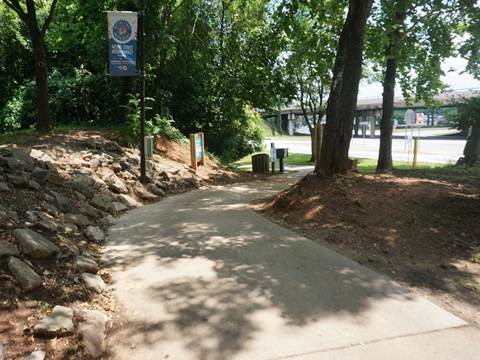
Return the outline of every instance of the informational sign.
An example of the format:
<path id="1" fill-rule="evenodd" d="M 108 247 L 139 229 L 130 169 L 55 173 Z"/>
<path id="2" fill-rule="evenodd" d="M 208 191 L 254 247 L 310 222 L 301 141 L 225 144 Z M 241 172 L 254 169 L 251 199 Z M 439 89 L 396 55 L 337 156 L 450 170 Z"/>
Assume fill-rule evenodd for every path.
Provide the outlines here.
<path id="1" fill-rule="evenodd" d="M 203 155 L 202 137 L 196 137 L 196 159 L 198 160 L 202 159 Z"/>
<path id="2" fill-rule="evenodd" d="M 412 126 L 414 118 L 414 111 L 412 109 L 408 109 L 405 114 L 405 116 L 404 118 L 406 126 L 408 127 Z"/>
<path id="3" fill-rule="evenodd" d="M 137 43 L 137 35 L 138 13 L 122 11 L 117 12 L 109 11 L 108 14 L 108 28 L 109 50 L 110 76 L 137 76 L 136 65 Z"/>
<path id="4" fill-rule="evenodd" d="M 145 158 L 149 159 L 152 158 L 153 158 L 153 149 L 154 145 L 153 140 L 154 142 L 154 137 L 152 136 L 145 136 L 145 143 L 144 141 L 145 147 Z"/>
<path id="5" fill-rule="evenodd" d="M 272 162 L 276 162 L 277 157 L 276 154 L 276 148 L 274 147 L 274 143 L 271 143 L 270 156 L 270 161 Z"/>
<path id="6" fill-rule="evenodd" d="M 418 125 L 422 125 L 424 122 L 424 114 L 422 113 L 418 113 L 416 116 L 416 121 Z"/>
<path id="7" fill-rule="evenodd" d="M 192 169 L 196 170 L 198 165 L 204 165 L 204 134 L 202 133 L 199 133 L 195 134 L 190 134 L 189 138 L 190 138 L 191 161 L 191 165 Z"/>

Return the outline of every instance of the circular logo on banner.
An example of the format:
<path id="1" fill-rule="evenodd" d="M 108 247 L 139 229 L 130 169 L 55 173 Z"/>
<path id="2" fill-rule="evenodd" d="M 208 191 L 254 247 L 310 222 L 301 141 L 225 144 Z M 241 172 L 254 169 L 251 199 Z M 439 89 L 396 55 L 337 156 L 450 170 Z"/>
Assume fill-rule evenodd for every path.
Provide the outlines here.
<path id="1" fill-rule="evenodd" d="M 132 30 L 131 26 L 129 22 L 125 20 L 119 20 L 114 24 L 113 29 L 113 34 L 116 40 L 120 42 L 122 42 L 126 41 L 130 38 L 132 34 Z"/>

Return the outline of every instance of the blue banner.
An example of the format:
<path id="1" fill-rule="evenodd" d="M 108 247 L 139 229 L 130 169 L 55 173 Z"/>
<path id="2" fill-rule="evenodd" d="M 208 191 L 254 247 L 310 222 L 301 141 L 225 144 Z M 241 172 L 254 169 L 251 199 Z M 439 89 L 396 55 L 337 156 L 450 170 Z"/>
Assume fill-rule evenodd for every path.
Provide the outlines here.
<path id="1" fill-rule="evenodd" d="M 122 11 L 118 12 L 108 12 L 108 27 L 109 49 L 110 76 L 137 76 L 136 65 L 137 43 L 137 29 L 138 19 L 137 12 L 129 12 Z"/>

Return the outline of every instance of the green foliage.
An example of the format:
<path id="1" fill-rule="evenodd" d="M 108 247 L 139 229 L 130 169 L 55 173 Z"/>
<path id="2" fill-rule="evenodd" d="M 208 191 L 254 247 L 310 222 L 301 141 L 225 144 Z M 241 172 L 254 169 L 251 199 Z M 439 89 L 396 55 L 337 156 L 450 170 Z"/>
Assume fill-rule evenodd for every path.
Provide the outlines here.
<path id="1" fill-rule="evenodd" d="M 251 106 L 244 102 L 240 101 L 236 101 L 232 107 L 225 110 L 216 120 L 212 125 L 214 126 L 204 129 L 205 136 L 205 140 L 208 150 L 216 154 L 222 162 L 229 163 L 246 155 L 263 149 L 263 139 L 262 118 Z"/>
<path id="2" fill-rule="evenodd" d="M 34 126 L 36 122 L 36 91 L 34 81 L 18 88 L 14 96 L 10 98 L 3 108 L 0 111 L 0 133 L 5 132 L 9 132 L 20 129 L 26 129 Z"/>
<path id="3" fill-rule="evenodd" d="M 469 99 L 465 98 L 457 103 L 458 108 L 458 112 L 457 116 L 451 119 L 455 128 L 462 131 L 467 131 L 471 128 L 473 133 L 480 132 L 480 97 L 474 97 Z"/>
<path id="4" fill-rule="evenodd" d="M 138 147 L 140 143 L 141 110 L 141 102 L 138 95 L 127 94 L 129 96 L 128 105 L 121 106 L 127 110 L 126 118 L 127 122 L 120 130 L 120 136 L 126 143 L 128 145 L 132 147 Z M 154 118 L 145 118 L 145 135 L 165 136 L 174 141 L 178 142 L 182 142 L 187 140 L 183 134 L 178 129 L 174 127 L 174 122 L 172 118 L 168 117 L 162 117 L 158 114 L 155 114 Z M 145 102 L 153 103 L 153 99 L 149 97 L 145 97 Z M 144 110 L 152 110 L 152 107 L 146 105 Z"/>

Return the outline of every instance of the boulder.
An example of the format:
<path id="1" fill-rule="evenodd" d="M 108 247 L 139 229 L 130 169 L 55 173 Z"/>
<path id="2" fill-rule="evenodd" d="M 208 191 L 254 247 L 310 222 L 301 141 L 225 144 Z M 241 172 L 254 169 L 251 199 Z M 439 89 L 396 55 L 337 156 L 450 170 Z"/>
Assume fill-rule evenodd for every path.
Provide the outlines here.
<path id="1" fill-rule="evenodd" d="M 11 229 L 16 227 L 17 226 L 16 224 L 11 218 L 6 211 L 0 210 L 0 228 L 5 229 Z"/>
<path id="2" fill-rule="evenodd" d="M 57 235 L 57 237 L 60 243 L 64 245 L 71 253 L 78 256 L 80 252 L 78 247 L 76 243 L 70 239 L 61 235 Z"/>
<path id="3" fill-rule="evenodd" d="M 13 244 L 5 240 L 1 240 L 0 238 L 0 257 L 5 256 L 16 256 L 20 255 L 20 253 L 17 247 Z"/>
<path id="4" fill-rule="evenodd" d="M 90 358 L 97 359 L 104 353 L 106 348 L 105 343 L 105 333 L 108 317 L 99 311 L 93 310 L 83 310 L 79 315 L 80 323 L 77 330 L 78 335 L 83 341 L 85 354 Z"/>
<path id="5" fill-rule="evenodd" d="M 142 199 L 145 200 L 153 200 L 157 199 L 157 195 L 153 194 L 146 189 L 145 188 L 144 186 L 140 184 L 136 184 L 134 187 L 134 190 L 137 196 Z"/>
<path id="6" fill-rule="evenodd" d="M 98 272 L 99 268 L 97 263 L 92 259 L 88 257 L 82 256 L 78 256 L 76 259 L 76 268 L 81 272 L 86 272 L 90 273 L 95 274 Z"/>
<path id="7" fill-rule="evenodd" d="M 72 335 L 74 331 L 73 316 L 73 310 L 67 307 L 57 305 L 47 317 L 34 326 L 34 334 L 42 336 L 57 337 Z"/>
<path id="8" fill-rule="evenodd" d="M 58 206 L 58 207 L 62 212 L 67 213 L 79 214 L 80 212 L 79 207 L 78 209 L 77 205 L 67 198 L 60 194 L 54 191 L 51 191 L 51 193 L 55 198 L 57 202 Z"/>
<path id="9" fill-rule="evenodd" d="M 84 231 L 83 233 L 86 238 L 91 241 L 99 242 L 103 242 L 105 238 L 105 234 L 104 231 L 97 227 L 92 226 L 88 226 Z"/>
<path id="10" fill-rule="evenodd" d="M 12 274 L 16 282 L 24 292 L 28 292 L 36 289 L 41 286 L 42 286 L 43 282 L 42 278 L 27 264 L 21 260 L 12 256 L 8 260 L 8 266 L 9 270 Z"/>
<path id="11" fill-rule="evenodd" d="M 138 202 L 132 197 L 130 195 L 122 194 L 119 197 L 119 198 L 127 207 L 132 208 L 138 206 Z"/>
<path id="12" fill-rule="evenodd" d="M 33 180 L 39 183 L 43 183 L 47 181 L 51 173 L 51 170 L 41 169 L 36 169 L 32 171 L 31 175 Z"/>
<path id="13" fill-rule="evenodd" d="M 61 217 L 62 220 L 67 223 L 71 223 L 77 226 L 82 229 L 90 225 L 90 220 L 84 215 L 80 214 L 76 214 L 66 213 L 68 214 L 64 214 Z"/>
<path id="14" fill-rule="evenodd" d="M 41 235 L 32 230 L 28 229 L 15 229 L 12 233 L 18 241 L 23 253 L 27 256 L 34 258 L 45 258 L 51 256 L 60 252 L 60 250 L 57 246 Z"/>
<path id="15" fill-rule="evenodd" d="M 124 194 L 128 194 L 130 192 L 129 191 L 126 185 L 115 175 L 110 175 L 112 176 L 109 176 L 104 179 L 109 188 L 110 189 L 116 193 Z"/>
<path id="16" fill-rule="evenodd" d="M 103 280 L 99 275 L 95 275 L 90 273 L 82 273 L 80 277 L 82 281 L 86 284 L 86 286 L 98 293 L 102 293 L 105 288 L 105 284 Z"/>

